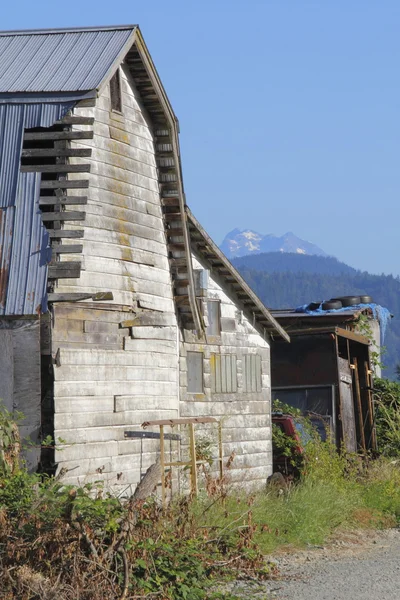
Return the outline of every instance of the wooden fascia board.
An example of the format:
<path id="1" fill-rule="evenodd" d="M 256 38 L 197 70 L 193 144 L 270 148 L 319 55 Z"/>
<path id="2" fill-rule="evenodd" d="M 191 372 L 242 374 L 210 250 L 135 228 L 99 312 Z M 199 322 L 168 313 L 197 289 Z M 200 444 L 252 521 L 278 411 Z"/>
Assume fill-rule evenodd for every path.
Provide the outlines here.
<path id="1" fill-rule="evenodd" d="M 338 336 L 346 338 L 352 341 L 353 341 L 366 345 L 370 345 L 370 340 L 365 336 L 361 334 L 338 327 L 337 328 L 336 326 L 335 331 Z"/>
<path id="2" fill-rule="evenodd" d="M 177 166 L 178 176 L 178 186 L 179 206 L 181 215 L 185 250 L 188 268 L 188 278 L 189 282 L 188 289 L 189 301 L 194 323 L 199 337 L 205 332 L 205 328 L 203 320 L 198 309 L 195 294 L 195 290 L 191 252 L 190 240 L 185 209 L 186 202 L 184 193 L 182 171 L 179 146 L 178 129 L 178 121 L 173 111 L 167 95 L 159 77 L 156 69 L 144 41 L 139 28 L 135 30 L 134 44 L 139 53 L 163 110 L 172 133 L 172 142 L 174 159 Z"/>
<path id="3" fill-rule="evenodd" d="M 188 218 L 206 243 L 218 259 L 223 263 L 226 268 L 235 279 L 236 282 L 240 284 L 241 288 L 274 329 L 285 341 L 290 342 L 290 338 L 287 333 L 274 318 L 258 297 L 251 289 L 241 276 L 199 223 L 187 206 L 186 210 Z"/>

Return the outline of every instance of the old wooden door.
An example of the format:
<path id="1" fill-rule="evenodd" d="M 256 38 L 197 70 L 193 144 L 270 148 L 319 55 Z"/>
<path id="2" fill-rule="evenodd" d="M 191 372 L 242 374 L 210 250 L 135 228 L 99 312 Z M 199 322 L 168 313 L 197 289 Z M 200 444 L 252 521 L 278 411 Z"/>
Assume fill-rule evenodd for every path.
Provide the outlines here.
<path id="1" fill-rule="evenodd" d="M 355 418 L 353 398 L 352 379 L 350 367 L 347 359 L 339 358 L 338 357 L 339 377 L 340 399 L 340 416 L 345 447 L 348 452 L 356 452 L 357 448 Z"/>

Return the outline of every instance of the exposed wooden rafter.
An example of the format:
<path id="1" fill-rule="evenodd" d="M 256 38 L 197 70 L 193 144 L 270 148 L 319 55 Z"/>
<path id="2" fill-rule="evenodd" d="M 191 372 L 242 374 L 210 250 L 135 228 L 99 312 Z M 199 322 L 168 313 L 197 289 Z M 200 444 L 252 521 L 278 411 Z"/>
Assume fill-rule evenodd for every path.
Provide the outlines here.
<path id="1" fill-rule="evenodd" d="M 138 90 L 143 104 L 153 123 L 155 140 L 154 144 L 159 175 L 160 194 L 163 206 L 165 228 L 169 255 L 171 259 L 171 270 L 178 313 L 183 327 L 195 330 L 199 336 L 203 335 L 205 326 L 196 301 L 190 241 L 185 209 L 186 205 L 182 179 L 178 135 L 179 131 L 178 123 L 152 61 L 139 31 L 137 31 L 134 45 L 125 58 L 125 63 L 129 68 Z M 190 311 L 180 309 L 182 305 L 189 305 Z M 179 264 L 172 261 L 179 260 Z"/>
<path id="2" fill-rule="evenodd" d="M 90 148 L 70 148 L 70 141 L 93 139 L 93 130 L 83 131 L 74 129 L 75 125 L 92 126 L 95 120 L 91 117 L 84 117 L 68 114 L 47 129 L 25 130 L 24 135 L 24 142 L 21 158 L 21 172 L 30 173 L 41 173 L 39 205 L 41 209 L 42 219 L 49 234 L 52 254 L 48 269 L 48 283 L 49 301 L 58 297 L 53 293 L 55 280 L 62 278 L 79 278 L 81 269 L 80 261 L 61 260 L 62 255 L 79 254 L 83 252 L 83 244 L 63 244 L 61 240 L 78 239 L 83 237 L 83 230 L 68 229 L 68 223 L 84 222 L 85 218 L 85 211 L 66 210 L 67 206 L 87 204 L 87 196 L 69 195 L 69 190 L 73 191 L 89 188 L 88 178 L 76 179 L 69 179 L 70 174 L 89 174 L 91 165 L 87 163 L 73 164 L 69 162 L 70 157 L 89 158 L 92 152 Z"/>

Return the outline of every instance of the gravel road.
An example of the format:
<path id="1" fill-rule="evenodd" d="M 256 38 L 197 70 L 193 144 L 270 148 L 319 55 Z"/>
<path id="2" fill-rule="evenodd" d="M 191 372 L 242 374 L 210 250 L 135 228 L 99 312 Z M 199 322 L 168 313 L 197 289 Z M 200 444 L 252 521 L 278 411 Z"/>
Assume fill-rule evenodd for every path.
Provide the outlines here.
<path id="1" fill-rule="evenodd" d="M 247 599 L 290 600 L 400 600 L 400 533 L 397 529 L 384 532 L 357 532 L 339 540 L 324 548 L 316 548 L 294 554 L 287 554 L 273 557 L 278 564 L 281 574 L 279 579 L 267 582 L 262 585 L 237 584 L 233 592 Z"/>

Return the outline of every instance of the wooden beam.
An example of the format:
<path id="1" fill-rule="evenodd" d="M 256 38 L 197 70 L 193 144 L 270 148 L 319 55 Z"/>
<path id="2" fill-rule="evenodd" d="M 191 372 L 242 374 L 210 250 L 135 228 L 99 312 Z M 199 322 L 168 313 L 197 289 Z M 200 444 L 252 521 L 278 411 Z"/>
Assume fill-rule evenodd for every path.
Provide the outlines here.
<path id="1" fill-rule="evenodd" d="M 79 262 L 65 261 L 67 262 L 58 262 L 53 265 L 49 265 L 48 270 L 48 277 L 52 279 L 67 278 L 78 278 L 80 275 L 81 267 L 81 263 Z"/>
<path id="2" fill-rule="evenodd" d="M 88 200 L 87 196 L 68 196 L 65 195 L 61 196 L 44 196 L 39 198 L 39 206 L 50 206 L 58 204 L 69 205 L 86 205 Z"/>
<path id="3" fill-rule="evenodd" d="M 22 158 L 39 157 L 59 157 L 63 156 L 70 157 L 90 157 L 92 153 L 92 148 L 66 148 L 62 149 L 60 148 L 33 148 L 31 149 L 23 149 L 21 154 Z"/>
<path id="4" fill-rule="evenodd" d="M 92 117 L 78 116 L 66 116 L 60 120 L 55 122 L 55 124 L 60 125 L 58 124 L 79 125 L 93 125 L 94 123 L 94 118 Z"/>
<path id="5" fill-rule="evenodd" d="M 52 181 L 50 180 L 41 180 L 41 189 L 66 189 L 89 188 L 89 180 L 71 180 L 67 181 L 57 180 Z"/>
<path id="6" fill-rule="evenodd" d="M 87 99 L 83 99 L 77 102 L 76 107 L 76 108 L 85 107 L 95 107 L 96 105 L 96 98 L 85 98 Z"/>
<path id="7" fill-rule="evenodd" d="M 58 245 L 52 246 L 52 251 L 56 254 L 64 254 L 77 253 L 81 253 L 83 250 L 83 245 L 79 244 L 70 245 L 66 245 L 60 244 L 62 245 Z"/>
<path id="8" fill-rule="evenodd" d="M 31 172 L 54 173 L 64 173 L 81 172 L 85 172 L 89 173 L 91 168 L 91 164 L 72 164 L 60 165 L 54 164 L 56 165 L 21 165 L 20 172 Z"/>
<path id="9" fill-rule="evenodd" d="M 99 292 L 95 294 L 79 293 L 63 293 L 65 294 L 52 293 L 48 294 L 48 302 L 73 302 L 90 299 L 93 301 L 106 301 L 113 300 L 113 292 Z"/>
<path id="10" fill-rule="evenodd" d="M 52 140 L 65 140 L 88 139 L 93 139 L 94 133 L 93 131 L 60 131 L 58 132 L 54 131 L 32 132 L 26 131 L 24 135 L 24 140 L 27 141 Z"/>
<path id="11" fill-rule="evenodd" d="M 179 206 L 179 199 L 174 197 L 163 197 L 162 200 L 162 204 L 165 206 Z"/>
<path id="12" fill-rule="evenodd" d="M 70 230 L 58 229 L 60 230 L 52 229 L 47 229 L 48 233 L 51 238 L 59 239 L 64 238 L 70 239 L 83 238 L 84 236 L 84 231 L 82 230 Z"/>
<path id="13" fill-rule="evenodd" d="M 66 211 L 64 212 L 42 212 L 42 221 L 45 222 L 58 220 L 59 221 L 84 221 L 86 213 L 81 211 Z"/>
<path id="14" fill-rule="evenodd" d="M 358 415 L 361 445 L 364 452 L 366 452 L 366 443 L 365 438 L 364 423 L 362 407 L 361 397 L 359 376 L 358 365 L 358 361 L 356 357 L 353 357 L 352 360 L 354 373 L 354 377 L 356 397 L 356 404 Z"/>

